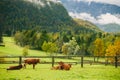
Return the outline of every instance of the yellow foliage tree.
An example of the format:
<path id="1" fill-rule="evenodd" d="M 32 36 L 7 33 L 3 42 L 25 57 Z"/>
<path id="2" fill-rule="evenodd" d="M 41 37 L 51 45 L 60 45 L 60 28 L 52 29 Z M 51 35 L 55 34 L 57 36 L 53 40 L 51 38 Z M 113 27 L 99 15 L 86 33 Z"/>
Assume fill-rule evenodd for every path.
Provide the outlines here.
<path id="1" fill-rule="evenodd" d="M 94 42 L 94 46 L 93 51 L 94 55 L 95 56 L 97 56 L 97 62 L 100 56 L 104 56 L 104 48 L 105 50 L 103 40 L 99 38 L 97 38 Z M 94 59 L 95 62 L 95 58 L 94 56 Z"/>
<path id="2" fill-rule="evenodd" d="M 105 56 L 110 56 L 112 57 L 108 57 L 107 60 L 113 62 L 115 61 L 114 56 L 120 56 L 120 40 L 118 39 L 116 40 L 115 40 L 114 44 L 108 46 L 107 50 L 106 48 L 106 52 Z M 119 60 L 120 60 L 120 59 L 119 58 Z"/>
<path id="3" fill-rule="evenodd" d="M 120 40 L 116 40 L 114 44 L 116 50 L 115 51 L 116 57 L 117 55 L 120 56 Z"/>
<path id="4" fill-rule="evenodd" d="M 93 53 L 94 51 L 94 56 L 103 56 L 104 54 L 104 44 L 102 40 L 103 39 L 97 38 L 94 42 L 94 48 Z"/>
<path id="5" fill-rule="evenodd" d="M 55 40 L 59 38 L 59 33 L 54 33 L 53 36 L 53 40 Z"/>

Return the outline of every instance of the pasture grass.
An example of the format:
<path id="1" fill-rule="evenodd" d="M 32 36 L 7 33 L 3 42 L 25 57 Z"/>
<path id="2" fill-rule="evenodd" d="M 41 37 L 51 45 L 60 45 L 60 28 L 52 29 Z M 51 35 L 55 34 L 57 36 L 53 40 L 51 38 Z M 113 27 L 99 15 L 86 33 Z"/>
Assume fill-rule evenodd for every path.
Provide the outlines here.
<path id="1" fill-rule="evenodd" d="M 0 55 L 11 56 L 22 56 L 23 51 L 23 47 L 21 47 L 15 44 L 15 42 L 13 38 L 14 37 L 3 37 L 3 40 L 5 44 L 5 47 L 0 46 Z M 46 55 L 46 53 L 38 50 L 30 50 L 29 48 L 28 55 L 29 56 L 41 56 L 42 54 L 42 56 Z"/>
<path id="2" fill-rule="evenodd" d="M 9 66 L 14 65 L 16 64 L 0 64 L 0 80 L 119 80 L 120 78 L 120 67 L 116 68 L 113 66 L 96 65 L 91 65 L 91 66 L 86 64 L 82 69 L 80 66 L 81 65 L 72 65 L 72 67 L 70 71 L 58 70 L 51 70 L 51 65 L 49 64 L 40 64 L 36 65 L 36 69 L 32 69 L 32 65 L 27 65 L 27 68 L 26 69 L 16 70 L 10 71 L 6 71 L 6 68 Z"/>

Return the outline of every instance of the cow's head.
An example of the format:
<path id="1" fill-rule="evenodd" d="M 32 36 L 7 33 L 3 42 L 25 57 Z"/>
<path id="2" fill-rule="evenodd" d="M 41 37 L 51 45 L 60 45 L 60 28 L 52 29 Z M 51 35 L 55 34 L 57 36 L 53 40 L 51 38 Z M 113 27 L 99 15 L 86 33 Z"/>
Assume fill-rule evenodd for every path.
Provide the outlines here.
<path id="1" fill-rule="evenodd" d="M 19 64 L 19 67 L 22 68 L 24 66 L 21 64 Z"/>
<path id="2" fill-rule="evenodd" d="M 40 64 L 40 59 L 36 59 L 38 64 L 39 62 Z"/>
<path id="3" fill-rule="evenodd" d="M 61 61 L 57 64 L 62 65 L 65 63 Z"/>

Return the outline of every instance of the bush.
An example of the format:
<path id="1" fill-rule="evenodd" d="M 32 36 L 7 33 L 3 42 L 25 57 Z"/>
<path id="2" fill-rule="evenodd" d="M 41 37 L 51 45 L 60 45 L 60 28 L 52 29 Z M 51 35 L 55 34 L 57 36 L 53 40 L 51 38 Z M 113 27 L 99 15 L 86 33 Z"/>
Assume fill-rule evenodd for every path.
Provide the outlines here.
<path id="1" fill-rule="evenodd" d="M 23 56 L 27 56 L 28 54 L 29 46 L 27 44 L 23 49 Z"/>

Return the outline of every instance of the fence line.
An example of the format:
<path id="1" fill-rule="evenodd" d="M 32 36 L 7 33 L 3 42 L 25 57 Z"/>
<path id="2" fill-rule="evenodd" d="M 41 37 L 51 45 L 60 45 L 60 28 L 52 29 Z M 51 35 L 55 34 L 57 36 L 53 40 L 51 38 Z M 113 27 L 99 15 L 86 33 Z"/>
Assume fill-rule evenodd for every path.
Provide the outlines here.
<path id="1" fill-rule="evenodd" d="M 1 64 L 7 64 L 11 63 L 9 64 L 14 63 L 22 64 L 23 63 L 22 58 L 51 58 L 51 62 L 41 62 L 41 64 L 52 64 L 52 68 L 56 62 L 57 63 L 56 61 L 55 63 L 55 58 L 59 58 L 66 59 L 64 58 L 71 59 L 72 59 L 72 57 L 76 58 L 74 57 L 79 57 L 79 59 L 76 59 L 80 61 L 78 62 L 79 61 L 73 62 L 67 62 L 70 63 L 81 64 L 82 69 L 85 63 L 89 63 L 91 65 L 94 63 L 96 63 L 108 65 L 109 64 L 108 61 L 104 62 L 98 62 L 100 61 L 96 62 L 95 59 L 95 57 L 100 58 L 114 58 L 114 64 L 115 68 L 117 68 L 119 64 L 118 59 L 120 56 L 82 56 L 78 55 L 76 56 L 25 56 L 27 57 L 23 56 L 0 56 L 0 60 L 3 58 L 3 59 L 6 58 L 17 58 L 20 60 L 18 61 L 7 61 L 9 62 L 0 61 L 0 65 Z M 86 57 L 93 57 L 94 59 L 93 63 L 91 60 L 87 60 L 83 59 Z"/>

